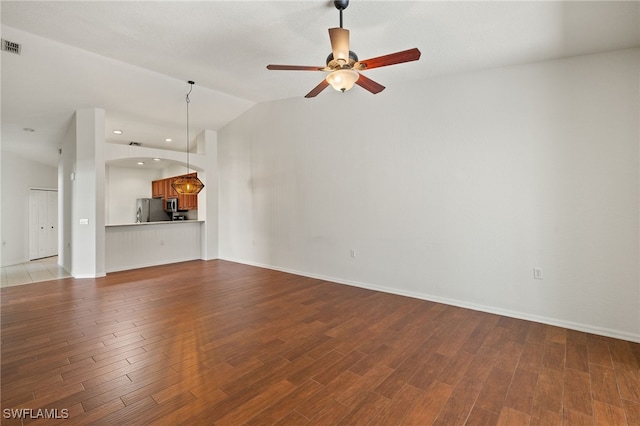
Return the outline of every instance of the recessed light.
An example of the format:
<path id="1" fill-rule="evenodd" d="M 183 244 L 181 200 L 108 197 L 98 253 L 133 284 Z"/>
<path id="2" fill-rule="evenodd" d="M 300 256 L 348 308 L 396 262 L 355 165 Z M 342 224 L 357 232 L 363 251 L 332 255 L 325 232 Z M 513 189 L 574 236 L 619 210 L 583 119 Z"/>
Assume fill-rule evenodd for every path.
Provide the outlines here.
<path id="1" fill-rule="evenodd" d="M 171 138 L 167 138 L 166 137 L 165 142 L 172 142 L 172 139 Z"/>
<path id="2" fill-rule="evenodd" d="M 123 131 L 121 130 L 113 130 L 113 133 L 117 135 L 122 135 L 123 133 Z"/>
<path id="3" fill-rule="evenodd" d="M 27 127 L 26 127 L 22 129 L 24 130 L 22 131 L 31 132 L 35 132 L 35 129 Z"/>
<path id="4" fill-rule="evenodd" d="M 157 161 L 155 162 L 160 161 L 161 161 L 160 158 L 153 158 L 153 161 Z"/>
<path id="5" fill-rule="evenodd" d="M 140 165 L 144 165 L 145 163 L 141 161 L 138 161 L 137 164 Z"/>

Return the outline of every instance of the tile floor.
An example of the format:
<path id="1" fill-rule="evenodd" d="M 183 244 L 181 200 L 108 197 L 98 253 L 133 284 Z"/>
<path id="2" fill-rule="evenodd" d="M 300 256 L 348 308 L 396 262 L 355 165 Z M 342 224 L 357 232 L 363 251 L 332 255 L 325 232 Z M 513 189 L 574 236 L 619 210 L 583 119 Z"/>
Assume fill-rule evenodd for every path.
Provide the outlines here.
<path id="1" fill-rule="evenodd" d="M 0 268 L 0 287 L 6 287 L 25 284 L 56 279 L 70 277 L 70 274 L 57 264 L 58 260 L 57 256 L 34 260 L 27 263 L 19 264 Z"/>

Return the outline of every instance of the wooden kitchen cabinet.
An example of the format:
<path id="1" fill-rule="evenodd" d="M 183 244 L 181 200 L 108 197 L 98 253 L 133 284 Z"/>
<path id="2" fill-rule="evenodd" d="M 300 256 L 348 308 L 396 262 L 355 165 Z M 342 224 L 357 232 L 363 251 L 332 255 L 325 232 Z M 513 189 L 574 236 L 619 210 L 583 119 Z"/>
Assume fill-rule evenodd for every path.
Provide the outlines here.
<path id="1" fill-rule="evenodd" d="M 152 197 L 157 198 L 162 197 L 165 201 L 170 198 L 178 198 L 178 210 L 196 210 L 198 207 L 198 201 L 197 194 L 193 195 L 187 195 L 185 194 L 181 195 L 176 192 L 171 185 L 174 179 L 176 179 L 181 176 L 172 177 L 154 181 L 152 181 Z M 197 173 L 190 173 L 182 176 L 193 176 L 197 177 Z"/>
<path id="2" fill-rule="evenodd" d="M 165 184 L 164 179 L 162 180 L 158 180 L 152 181 L 152 198 L 165 198 Z"/>
<path id="3" fill-rule="evenodd" d="M 164 179 L 164 184 L 165 190 L 164 188 L 165 194 L 165 199 L 172 198 L 178 198 L 178 194 L 171 185 L 175 177 L 170 178 Z"/>

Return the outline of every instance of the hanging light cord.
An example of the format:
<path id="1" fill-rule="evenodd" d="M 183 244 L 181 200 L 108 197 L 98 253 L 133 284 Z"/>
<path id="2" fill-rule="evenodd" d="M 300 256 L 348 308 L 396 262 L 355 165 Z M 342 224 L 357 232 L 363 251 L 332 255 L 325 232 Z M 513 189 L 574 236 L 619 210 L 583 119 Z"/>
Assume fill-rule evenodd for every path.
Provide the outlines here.
<path id="1" fill-rule="evenodd" d="M 187 124 L 186 135 L 187 139 L 186 143 L 187 145 L 186 149 L 187 153 L 187 171 L 188 173 L 190 169 L 189 166 L 189 106 L 190 100 L 189 96 L 193 88 L 194 81 L 188 81 L 188 84 L 190 84 L 190 89 L 188 93 L 187 93 L 185 97 L 186 103 L 186 118 Z"/>
<path id="2" fill-rule="evenodd" d="M 190 151 L 189 147 L 190 143 L 189 108 L 190 100 L 189 96 L 193 88 L 194 81 L 187 81 L 191 86 L 185 97 L 186 105 L 186 118 L 187 122 L 186 129 L 186 148 L 187 158 L 186 163 L 187 171 L 186 175 L 175 177 L 172 181 L 171 185 L 179 195 L 185 194 L 197 196 L 204 187 L 204 185 L 197 176 L 197 173 L 190 174 L 191 171 L 190 166 L 189 157 Z"/>

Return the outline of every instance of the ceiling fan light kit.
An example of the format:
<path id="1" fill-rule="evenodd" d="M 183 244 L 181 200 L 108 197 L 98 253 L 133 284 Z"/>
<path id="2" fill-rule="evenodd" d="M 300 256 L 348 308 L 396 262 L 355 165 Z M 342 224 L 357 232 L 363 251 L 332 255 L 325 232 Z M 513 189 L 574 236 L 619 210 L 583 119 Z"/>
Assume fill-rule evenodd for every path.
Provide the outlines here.
<path id="1" fill-rule="evenodd" d="M 327 57 L 326 66 L 268 65 L 266 69 L 273 70 L 306 71 L 324 71 L 330 74 L 304 97 L 308 98 L 315 97 L 330 84 L 337 91 L 345 92 L 349 90 L 356 84 L 373 94 L 381 92 L 385 87 L 361 74 L 361 72 L 369 69 L 419 60 L 421 54 L 419 50 L 415 48 L 382 56 L 360 61 L 355 53 L 349 49 L 349 30 L 343 28 L 343 10 L 348 7 L 349 0 L 335 0 L 334 5 L 340 14 L 340 28 L 329 28 L 329 35 L 332 48 L 332 53 Z"/>
<path id="2" fill-rule="evenodd" d="M 326 80 L 335 90 L 343 92 L 350 90 L 359 78 L 359 74 L 355 71 L 351 69 L 342 69 L 331 72 L 326 78 Z"/>

